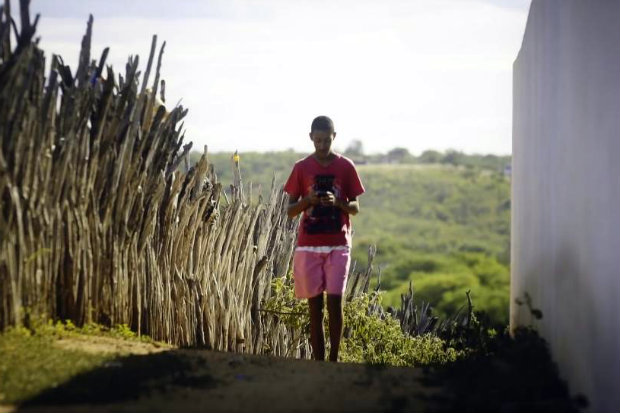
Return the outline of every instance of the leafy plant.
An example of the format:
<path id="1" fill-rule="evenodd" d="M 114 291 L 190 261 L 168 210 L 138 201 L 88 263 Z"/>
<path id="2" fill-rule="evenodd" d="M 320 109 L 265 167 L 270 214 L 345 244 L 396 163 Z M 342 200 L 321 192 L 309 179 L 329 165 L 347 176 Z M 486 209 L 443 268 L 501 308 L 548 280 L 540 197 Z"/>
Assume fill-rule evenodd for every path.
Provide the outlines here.
<path id="1" fill-rule="evenodd" d="M 455 361 L 461 353 L 450 347 L 440 338 L 432 334 L 412 336 L 402 331 L 399 321 L 388 314 L 380 314 L 369 312 L 369 308 L 376 308 L 376 304 L 380 304 L 381 293 L 376 291 L 371 293 L 365 293 L 347 303 L 344 308 L 345 324 L 349 330 L 349 333 L 342 342 L 341 361 L 364 362 L 371 364 L 384 364 L 396 366 L 415 366 L 441 364 Z"/>
<path id="2" fill-rule="evenodd" d="M 345 333 L 341 343 L 340 360 L 346 362 L 360 362 L 398 366 L 411 366 L 441 364 L 456 360 L 461 353 L 450 347 L 439 337 L 430 333 L 414 336 L 403 331 L 399 320 L 382 310 L 381 301 L 382 292 L 374 291 L 369 293 L 365 292 L 344 303 L 344 319 Z M 309 340 L 309 315 L 306 301 L 294 298 L 293 287 L 291 279 L 282 277 L 272 280 L 272 296 L 263 304 L 263 311 L 270 314 L 293 331 L 303 340 Z M 330 346 L 327 339 L 325 345 Z M 330 319 L 326 318 L 326 324 Z"/>

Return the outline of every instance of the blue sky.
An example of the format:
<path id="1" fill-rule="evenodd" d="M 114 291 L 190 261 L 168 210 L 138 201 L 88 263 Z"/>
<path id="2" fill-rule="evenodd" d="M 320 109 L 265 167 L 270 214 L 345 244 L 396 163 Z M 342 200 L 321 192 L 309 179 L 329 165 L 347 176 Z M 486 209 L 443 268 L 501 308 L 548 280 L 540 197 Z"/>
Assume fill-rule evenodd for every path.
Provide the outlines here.
<path id="1" fill-rule="evenodd" d="M 272 150 L 292 148 L 304 151 L 312 150 L 307 134 L 312 117 L 323 113 L 333 117 L 338 134 L 335 146 L 342 151 L 352 139 L 362 140 L 367 152 L 386 151 L 399 145 L 417 153 L 430 148 L 442 150 L 452 148 L 471 153 L 511 153 L 512 64 L 518 52 L 526 22 L 529 0 L 285 0 L 164 1 L 160 0 L 32 0 L 32 11 L 42 13 L 39 34 L 46 54 L 58 53 L 74 66 L 88 13 L 95 15 L 93 53 L 97 56 L 105 46 L 111 46 L 109 62 L 119 71 L 131 53 L 147 59 L 152 33 L 167 41 L 162 74 L 167 83 L 167 105 L 173 105 L 180 100 L 190 110 L 185 122 L 187 140 L 192 140 L 198 148 L 207 143 L 211 150 Z"/>

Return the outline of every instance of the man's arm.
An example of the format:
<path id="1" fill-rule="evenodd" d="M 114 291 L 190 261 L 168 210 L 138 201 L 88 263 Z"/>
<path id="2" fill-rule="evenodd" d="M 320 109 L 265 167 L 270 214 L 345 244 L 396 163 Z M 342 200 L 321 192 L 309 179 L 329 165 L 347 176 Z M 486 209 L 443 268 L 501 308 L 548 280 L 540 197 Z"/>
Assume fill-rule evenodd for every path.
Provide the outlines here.
<path id="1" fill-rule="evenodd" d="M 333 193 L 329 192 L 324 197 L 320 198 L 321 205 L 331 206 L 335 206 L 339 208 L 350 215 L 355 215 L 360 212 L 359 200 L 355 197 L 346 202 L 343 200 L 336 198 Z"/>
<path id="2" fill-rule="evenodd" d="M 295 198 L 289 195 L 289 203 L 287 209 L 287 213 L 290 218 L 293 218 L 311 206 L 317 206 L 319 203 L 325 206 L 335 206 L 339 208 L 343 211 L 351 215 L 356 215 L 360 210 L 359 200 L 357 198 L 353 198 L 346 202 L 343 200 L 336 198 L 333 193 L 329 192 L 326 195 L 319 197 L 312 191 L 307 197 Z"/>
<path id="3" fill-rule="evenodd" d="M 353 198 L 347 202 L 343 200 L 337 199 L 335 201 L 335 206 L 336 206 L 342 210 L 350 215 L 356 215 L 360 210 L 359 200 L 357 198 Z"/>
<path id="4" fill-rule="evenodd" d="M 317 205 L 320 201 L 320 198 L 316 196 L 315 192 L 311 192 L 307 197 L 295 198 L 289 195 L 289 203 L 287 209 L 287 214 L 289 218 L 293 218 L 307 209 L 311 206 Z"/>

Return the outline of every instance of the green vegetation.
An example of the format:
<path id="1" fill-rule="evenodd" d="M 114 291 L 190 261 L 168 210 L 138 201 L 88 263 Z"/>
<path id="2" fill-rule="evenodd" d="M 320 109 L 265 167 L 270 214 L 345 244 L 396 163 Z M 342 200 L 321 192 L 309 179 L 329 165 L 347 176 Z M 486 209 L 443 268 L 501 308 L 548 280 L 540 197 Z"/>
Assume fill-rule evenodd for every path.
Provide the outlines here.
<path id="1" fill-rule="evenodd" d="M 502 173 L 506 165 L 510 164 L 511 160 L 510 156 L 467 154 L 453 150 L 442 152 L 427 150 L 417 157 L 411 154 L 404 148 L 395 148 L 384 154 L 374 154 L 366 155 L 358 149 L 349 148 L 343 153 L 352 159 L 358 166 L 363 164 L 374 165 L 378 164 L 403 165 L 430 165 L 459 166 L 465 168 L 468 175 L 474 175 L 476 171 L 484 170 L 495 173 Z M 309 154 L 290 150 L 285 151 L 257 152 L 241 152 L 241 171 L 246 180 L 269 188 L 274 174 L 278 183 L 282 184 L 289 174 L 294 162 Z M 232 152 L 209 153 L 209 159 L 214 165 L 221 182 L 232 182 L 232 175 L 231 162 Z M 190 157 L 191 164 L 195 164 L 201 156 L 201 152 L 191 152 Z"/>
<path id="2" fill-rule="evenodd" d="M 510 184 L 501 175 L 481 171 L 471 175 L 467 169 L 442 166 L 362 165 L 359 169 L 368 192 L 362 198 L 362 213 L 353 219 L 355 231 L 353 257 L 363 263 L 368 245 L 377 244 L 376 264 L 382 269 L 381 287 L 387 291 L 384 304 L 395 306 L 400 303 L 400 294 L 405 292 L 411 279 L 418 299 L 432 303 L 438 314 L 445 316 L 454 312 L 465 303 L 464 292 L 470 290 L 479 310 L 485 310 L 494 322 L 505 325 L 508 319 L 510 200 Z"/>
<path id="3" fill-rule="evenodd" d="M 430 334 L 414 337 L 404 334 L 398 320 L 386 313 L 382 318 L 368 310 L 381 303 L 382 292 L 364 293 L 344 303 L 344 324 L 346 328 L 340 351 L 340 361 L 398 366 L 418 366 L 442 364 L 455 361 L 462 353 L 447 345 L 445 341 L 436 336 Z M 290 275 L 285 278 L 276 278 L 272 283 L 272 295 L 262 307 L 265 311 L 273 313 L 288 327 L 299 332 L 299 340 L 309 339 L 309 317 L 307 300 L 295 299 Z M 328 324 L 330 320 L 326 317 L 325 331 L 329 331 Z M 329 339 L 325 343 L 329 349 Z"/>
<path id="4" fill-rule="evenodd" d="M 440 338 L 431 334 L 413 337 L 403 333 L 399 321 L 387 313 L 383 319 L 376 314 L 368 314 L 368 308 L 372 306 L 373 302 L 380 303 L 381 293 L 374 292 L 364 294 L 345 304 L 344 312 L 345 316 L 345 325 L 349 333 L 344 339 L 342 345 L 341 360 L 347 362 L 363 362 L 371 364 L 376 364 L 398 366 L 420 366 L 439 365 L 453 362 L 464 355 L 464 351 L 457 351 Z"/>
<path id="5" fill-rule="evenodd" d="M 276 184 L 282 186 L 296 161 L 307 155 L 292 151 L 283 151 L 281 152 L 245 152 L 240 154 L 240 167 L 242 179 L 245 185 L 252 183 L 254 190 L 257 191 L 259 184 L 262 188 L 262 193 L 265 194 L 269 191 L 275 174 Z M 208 160 L 214 165 L 215 171 L 218 176 L 219 181 L 228 184 L 233 182 L 232 164 L 231 160 L 233 154 L 228 152 L 208 153 Z M 202 154 L 198 152 L 192 152 L 190 155 L 192 165 L 195 164 Z M 228 193 L 230 188 L 226 188 Z"/>
<path id="6" fill-rule="evenodd" d="M 54 344 L 57 340 L 74 337 L 99 336 L 154 343 L 151 339 L 145 336 L 139 337 L 125 325 L 119 325 L 111 329 L 95 324 L 88 324 L 78 329 L 71 321 L 54 323 L 50 321 L 46 323 L 36 323 L 30 328 L 9 328 L 0 335 L 0 395 L 0 404 L 7 404 L 19 403 L 35 396 L 46 389 L 57 386 L 82 373 L 104 365 L 116 358 L 117 354 L 105 353 L 94 353 L 62 348 Z"/>
<path id="7" fill-rule="evenodd" d="M 29 330 L 22 328 L 16 329 L 10 328 L 0 335 L 0 396 L 0 404 L 11 404 L 21 402 L 33 397 L 48 388 L 56 386 L 67 381 L 74 376 L 102 365 L 111 359 L 110 355 L 98 354 L 94 355 L 80 351 L 68 350 L 53 345 L 54 336 L 46 334 L 32 334 Z"/>
<path id="8" fill-rule="evenodd" d="M 427 151 L 417 157 L 396 148 L 384 155 L 360 155 L 354 151 L 350 156 L 366 164 L 358 164 L 358 169 L 367 191 L 360 199 L 362 212 L 353 219 L 354 235 L 353 259 L 360 263 L 366 262 L 368 245 L 377 245 L 376 265 L 381 269 L 381 289 L 387 291 L 382 302 L 386 307 L 400 305 L 400 295 L 408 289 L 409 282 L 413 281 L 417 299 L 431 304 L 436 314 L 443 316 L 453 314 L 466 303 L 465 291 L 470 290 L 478 311 L 484 311 L 495 325 L 506 325 L 508 318 L 510 244 L 510 183 L 503 173 L 504 166 L 510 162 L 510 158 L 491 155 L 467 155 L 454 151 L 445 152 Z M 277 185 L 282 185 L 290 172 L 294 162 L 306 155 L 290 151 L 265 153 L 242 153 L 240 164 L 243 179 L 262 186 L 264 194 L 270 187 L 275 172 Z M 232 179 L 231 153 L 209 154 L 221 181 L 228 182 Z"/>
<path id="9" fill-rule="evenodd" d="M 9 328 L 0 334 L 0 404 L 9 404 L 20 403 L 33 397 L 45 390 L 59 385 L 80 374 L 108 364 L 119 356 L 119 352 L 88 352 L 64 348 L 54 344 L 60 340 L 75 338 L 82 340 L 98 337 L 121 339 L 129 342 L 148 343 L 158 347 L 167 346 L 166 344 L 157 342 L 144 335 L 139 336 L 125 324 L 116 325 L 112 329 L 92 322 L 78 328 L 69 320 L 62 322 L 44 321 L 37 319 L 32 319 L 29 327 Z"/>

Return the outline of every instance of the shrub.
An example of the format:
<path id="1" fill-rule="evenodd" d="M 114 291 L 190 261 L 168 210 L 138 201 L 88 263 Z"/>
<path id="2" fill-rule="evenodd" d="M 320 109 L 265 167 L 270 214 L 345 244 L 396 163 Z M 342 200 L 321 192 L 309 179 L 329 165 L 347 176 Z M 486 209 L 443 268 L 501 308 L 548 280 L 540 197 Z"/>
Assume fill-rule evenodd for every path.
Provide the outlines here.
<path id="1" fill-rule="evenodd" d="M 371 364 L 382 364 L 396 366 L 414 366 L 442 364 L 455 361 L 461 353 L 450 347 L 441 339 L 430 334 L 416 337 L 412 337 L 406 334 L 401 330 L 400 323 L 389 314 L 381 317 L 377 314 L 370 314 L 368 309 L 381 302 L 381 293 L 374 292 L 363 294 L 349 302 L 344 306 L 345 326 L 350 332 L 341 345 L 341 360 L 347 362 L 365 362 Z"/>
<path id="2" fill-rule="evenodd" d="M 399 366 L 412 366 L 442 364 L 456 360 L 461 353 L 446 345 L 445 341 L 436 336 L 428 335 L 413 337 L 403 333 L 399 321 L 388 314 L 372 310 L 380 308 L 382 292 L 364 293 L 344 303 L 344 320 L 345 334 L 341 342 L 340 361 Z M 290 277 L 272 280 L 272 295 L 263 305 L 263 311 L 272 313 L 277 320 L 297 332 L 296 335 L 305 340 L 309 339 L 309 319 L 307 301 L 295 298 Z M 329 348 L 329 339 L 325 345 Z M 326 317 L 326 325 L 330 319 Z"/>

